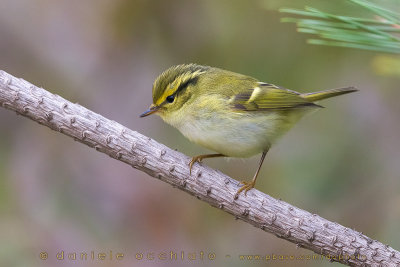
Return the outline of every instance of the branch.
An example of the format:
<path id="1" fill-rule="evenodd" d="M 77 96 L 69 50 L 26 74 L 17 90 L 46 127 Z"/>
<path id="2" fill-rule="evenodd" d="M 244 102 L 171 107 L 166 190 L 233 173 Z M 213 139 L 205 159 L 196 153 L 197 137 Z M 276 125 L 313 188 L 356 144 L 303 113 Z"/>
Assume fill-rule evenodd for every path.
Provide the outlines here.
<path id="1" fill-rule="evenodd" d="M 221 173 L 206 166 L 195 164 L 192 176 L 189 175 L 188 163 L 190 158 L 118 123 L 93 112 L 78 104 L 74 104 L 59 96 L 37 87 L 26 81 L 12 76 L 0 70 L 0 105 L 50 128 L 71 137 L 78 141 L 127 164 L 198 198 L 258 228 L 294 243 L 299 246 L 329 257 L 333 261 L 337 261 L 350 266 L 398 266 L 400 262 L 400 253 L 392 248 L 372 239 L 361 233 L 325 219 L 293 206 L 283 201 L 275 199 L 253 188 L 246 196 L 240 195 L 238 199 L 233 198 L 240 184 L 235 180 Z"/>

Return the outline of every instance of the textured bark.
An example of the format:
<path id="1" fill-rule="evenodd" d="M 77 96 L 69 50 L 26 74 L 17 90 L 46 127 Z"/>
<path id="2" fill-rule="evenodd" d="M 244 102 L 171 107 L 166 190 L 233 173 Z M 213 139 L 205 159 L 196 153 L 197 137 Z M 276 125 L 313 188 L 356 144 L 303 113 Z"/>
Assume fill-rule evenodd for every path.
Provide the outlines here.
<path id="1" fill-rule="evenodd" d="M 400 266 L 400 253 L 392 248 L 368 237 L 361 233 L 298 208 L 280 200 L 275 199 L 255 189 L 248 192 L 246 198 L 242 193 L 237 200 L 233 198 L 239 187 L 238 181 L 206 166 L 195 164 L 191 175 L 189 175 L 188 163 L 190 158 L 118 123 L 93 112 L 78 104 L 74 104 L 59 96 L 37 87 L 26 81 L 12 76 L 0 70 L 0 106 L 12 110 L 39 123 L 59 132 L 74 138 L 74 139 L 146 173 L 153 177 L 170 184 L 217 208 L 229 213 L 242 220 L 258 228 L 320 254 L 330 257 L 335 261 L 352 266 Z"/>

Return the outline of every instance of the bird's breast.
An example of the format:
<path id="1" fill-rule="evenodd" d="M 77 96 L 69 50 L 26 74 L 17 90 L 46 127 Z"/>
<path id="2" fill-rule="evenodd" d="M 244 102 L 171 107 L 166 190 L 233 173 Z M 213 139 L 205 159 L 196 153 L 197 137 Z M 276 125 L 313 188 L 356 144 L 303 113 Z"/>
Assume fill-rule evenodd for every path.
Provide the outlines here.
<path id="1" fill-rule="evenodd" d="M 177 127 L 189 140 L 202 146 L 222 154 L 233 157 L 249 157 L 267 150 L 279 134 L 282 127 L 281 122 L 277 113 L 273 113 L 253 116 L 249 116 L 245 114 L 236 114 L 236 116 L 226 116 L 226 114 L 217 114 L 215 113 L 205 117 L 189 118 L 185 120 Z"/>
<path id="2" fill-rule="evenodd" d="M 188 105 L 175 114 L 172 113 L 167 116 L 162 116 L 165 121 L 178 129 L 186 137 L 191 141 L 204 147 L 227 156 L 234 157 L 249 157 L 262 152 L 268 150 L 275 141 L 286 132 L 304 115 L 302 112 L 284 113 L 279 111 L 245 112 L 237 112 L 231 109 L 220 107 L 216 105 L 202 105 L 201 102 L 196 105 Z"/>

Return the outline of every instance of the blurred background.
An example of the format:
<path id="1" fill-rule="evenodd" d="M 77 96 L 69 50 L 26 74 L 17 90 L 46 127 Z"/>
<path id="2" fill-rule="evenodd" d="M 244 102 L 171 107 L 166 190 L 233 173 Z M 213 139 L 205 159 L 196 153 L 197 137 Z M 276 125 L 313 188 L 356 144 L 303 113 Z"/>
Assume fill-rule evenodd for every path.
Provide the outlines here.
<path id="1" fill-rule="evenodd" d="M 278 12 L 281 7 L 301 8 L 308 5 L 327 11 L 368 17 L 368 13 L 344 1 L 271 0 L 267 1 L 212 0 L 196 1 L 100 0 L 94 1 L 2 0 L 0 12 L 0 68 L 90 109 L 190 156 L 208 152 L 184 138 L 177 130 L 165 124 L 156 115 L 141 120 L 138 115 L 151 105 L 151 90 L 153 79 L 171 65 L 190 62 L 214 66 L 253 76 L 260 80 L 303 92 L 353 85 L 359 88 L 360 92 L 324 101 L 325 108 L 305 118 L 275 145 L 268 155 L 257 184 L 258 189 L 306 210 L 364 233 L 400 250 L 400 177 L 399 70 L 386 64 L 400 59 L 394 55 L 348 49 L 307 45 L 305 35 L 297 33 L 295 25 L 279 22 L 285 15 Z M 310 251 L 299 249 L 293 244 L 261 231 L 170 186 L 73 140 L 5 109 L 0 109 L 0 266 L 169 266 L 193 265 L 246 266 L 260 265 L 283 266 L 331 266 L 328 261 L 240 261 L 239 254 L 282 255 L 314 255 Z M 207 164 L 239 180 L 252 178 L 259 159 L 229 160 L 220 159 L 206 160 Z M 183 261 L 134 259 L 137 253 L 168 253 L 191 253 L 215 253 L 216 260 Z M 67 253 L 108 253 L 112 250 L 114 260 L 67 260 Z M 125 253 L 122 261 L 115 260 L 115 253 Z M 56 260 L 56 254 L 65 252 L 64 260 Z M 40 252 L 48 253 L 48 260 L 40 259 Z"/>

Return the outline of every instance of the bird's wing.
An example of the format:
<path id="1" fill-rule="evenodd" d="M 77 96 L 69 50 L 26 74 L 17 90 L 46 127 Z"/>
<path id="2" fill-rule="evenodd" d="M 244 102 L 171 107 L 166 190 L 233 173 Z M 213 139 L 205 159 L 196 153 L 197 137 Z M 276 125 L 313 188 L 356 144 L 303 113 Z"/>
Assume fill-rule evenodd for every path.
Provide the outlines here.
<path id="1" fill-rule="evenodd" d="M 228 101 L 232 108 L 239 111 L 258 111 L 279 110 L 283 110 L 299 108 L 310 107 L 321 107 L 304 98 L 297 92 L 276 86 L 271 84 L 263 83 L 258 83 L 258 85 L 253 88 L 236 91 L 235 95 L 231 97 Z"/>

